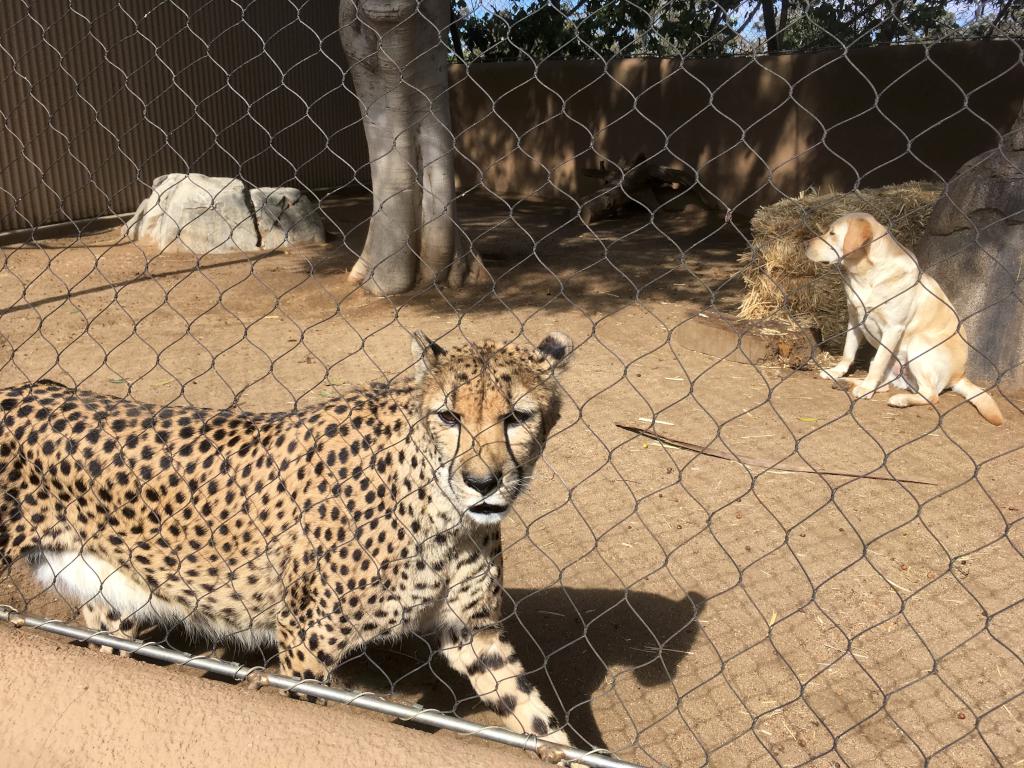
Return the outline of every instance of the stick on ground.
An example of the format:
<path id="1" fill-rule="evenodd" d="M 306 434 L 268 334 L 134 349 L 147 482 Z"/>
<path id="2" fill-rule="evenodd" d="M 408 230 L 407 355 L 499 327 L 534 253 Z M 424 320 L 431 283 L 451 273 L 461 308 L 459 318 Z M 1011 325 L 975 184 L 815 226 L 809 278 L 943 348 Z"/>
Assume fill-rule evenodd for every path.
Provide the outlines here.
<path id="1" fill-rule="evenodd" d="M 651 429 L 619 423 L 615 424 L 619 428 L 648 438 L 669 446 L 716 458 L 741 464 L 745 466 L 767 469 L 773 471 L 832 476 L 859 479 L 866 479 L 913 484 L 935 486 L 935 482 L 874 474 L 864 474 L 813 469 L 799 466 L 786 462 L 766 462 L 720 451 L 707 447 L 662 435 Z"/>

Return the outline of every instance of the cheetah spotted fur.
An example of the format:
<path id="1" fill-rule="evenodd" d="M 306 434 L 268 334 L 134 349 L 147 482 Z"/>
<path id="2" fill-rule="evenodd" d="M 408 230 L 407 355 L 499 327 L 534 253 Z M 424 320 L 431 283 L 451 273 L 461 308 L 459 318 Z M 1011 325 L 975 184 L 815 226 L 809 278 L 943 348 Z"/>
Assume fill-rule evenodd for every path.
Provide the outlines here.
<path id="1" fill-rule="evenodd" d="M 130 639 L 145 624 L 179 625 L 213 639 L 276 646 L 282 674 L 325 681 L 343 658 L 371 641 L 436 630 L 444 657 L 511 728 L 568 744 L 500 628 L 501 554 L 499 523 L 525 485 L 560 411 L 555 371 L 565 364 L 572 342 L 555 332 L 535 348 L 488 343 L 444 349 L 421 334 L 414 335 L 415 376 L 354 390 L 327 404 L 284 413 L 257 414 L 178 407 L 159 408 L 76 391 L 46 380 L 0 391 L 0 489 L 0 567 L 27 555 L 41 581 L 79 604 L 83 623 Z"/>

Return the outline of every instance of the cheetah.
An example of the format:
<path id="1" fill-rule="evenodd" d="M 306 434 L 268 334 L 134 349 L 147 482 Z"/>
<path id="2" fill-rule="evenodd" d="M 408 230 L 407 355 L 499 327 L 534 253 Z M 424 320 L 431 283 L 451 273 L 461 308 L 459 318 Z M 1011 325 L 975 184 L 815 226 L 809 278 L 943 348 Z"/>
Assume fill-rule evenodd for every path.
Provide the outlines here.
<path id="1" fill-rule="evenodd" d="M 566 365 L 572 344 L 564 334 L 552 333 L 536 347 L 485 342 L 445 349 L 418 331 L 413 337 L 414 371 L 405 378 L 355 389 L 324 405 L 267 414 L 151 406 L 74 390 L 48 380 L 0 391 L 0 567 L 29 556 L 39 579 L 79 605 L 81 619 L 88 627 L 131 639 L 143 624 L 182 627 L 216 640 L 275 647 L 282 674 L 325 681 L 344 658 L 372 641 L 393 640 L 414 632 L 436 632 L 442 654 L 510 728 L 568 746 L 568 738 L 530 681 L 501 628 L 501 521 L 526 486 L 561 410 L 556 372 Z"/>

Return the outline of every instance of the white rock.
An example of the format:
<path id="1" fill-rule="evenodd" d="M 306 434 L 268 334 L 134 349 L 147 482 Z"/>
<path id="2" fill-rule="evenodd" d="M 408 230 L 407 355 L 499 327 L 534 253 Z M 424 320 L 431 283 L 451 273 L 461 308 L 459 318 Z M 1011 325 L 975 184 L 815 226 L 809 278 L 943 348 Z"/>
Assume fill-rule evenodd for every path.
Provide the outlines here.
<path id="1" fill-rule="evenodd" d="M 196 254 L 235 252 L 257 252 L 298 245 L 326 242 L 323 219 L 317 204 L 295 188 L 281 187 L 250 188 L 251 209 L 246 199 L 245 186 L 241 180 L 193 174 L 174 173 L 158 177 L 153 183 L 153 192 L 140 205 L 125 227 L 125 234 L 130 240 L 165 251 L 187 251 Z"/>

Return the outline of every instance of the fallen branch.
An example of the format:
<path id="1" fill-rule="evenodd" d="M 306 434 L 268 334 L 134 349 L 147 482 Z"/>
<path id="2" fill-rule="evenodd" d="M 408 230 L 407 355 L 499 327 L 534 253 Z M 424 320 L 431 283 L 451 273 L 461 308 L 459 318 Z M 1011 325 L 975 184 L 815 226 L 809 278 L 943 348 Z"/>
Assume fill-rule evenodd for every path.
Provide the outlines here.
<path id="1" fill-rule="evenodd" d="M 634 426 L 616 422 L 617 427 L 629 432 L 646 437 L 665 445 L 724 460 L 741 464 L 745 466 L 767 469 L 773 471 L 821 475 L 859 479 L 865 479 L 933 486 L 938 484 L 933 482 L 873 474 L 868 475 L 853 473 L 810 469 L 785 462 L 768 463 L 715 450 L 708 447 L 661 435 L 652 429 Z"/>

